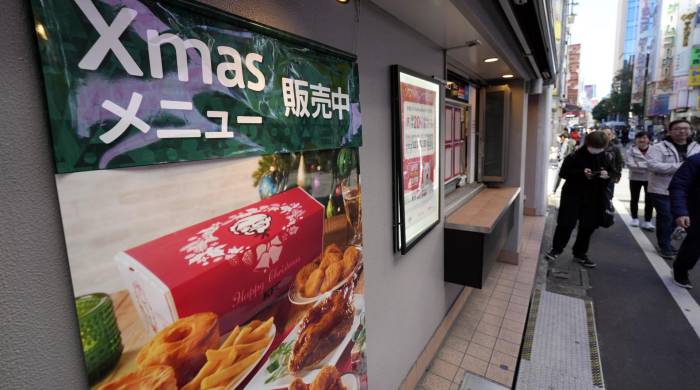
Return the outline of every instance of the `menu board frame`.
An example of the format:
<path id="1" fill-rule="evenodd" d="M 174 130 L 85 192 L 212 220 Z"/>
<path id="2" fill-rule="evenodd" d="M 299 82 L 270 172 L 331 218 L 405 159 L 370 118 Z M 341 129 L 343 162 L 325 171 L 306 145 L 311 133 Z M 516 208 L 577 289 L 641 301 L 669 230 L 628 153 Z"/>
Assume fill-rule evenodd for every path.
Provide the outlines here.
<path id="1" fill-rule="evenodd" d="M 392 167 L 393 219 L 393 236 L 394 252 L 400 252 L 403 256 L 407 253 L 440 222 L 442 209 L 442 194 L 441 181 L 442 173 L 440 128 L 442 127 L 442 111 L 444 107 L 444 90 L 440 83 L 431 77 L 419 73 L 399 65 L 391 65 L 392 113 Z M 432 153 L 423 154 L 421 150 L 426 146 L 418 140 L 419 149 L 417 157 L 414 150 L 410 152 L 405 143 L 407 117 L 405 107 L 410 89 L 427 98 L 410 101 L 417 108 L 418 118 L 423 112 L 425 122 L 411 128 L 415 131 L 421 129 L 429 150 L 432 142 Z M 416 178 L 410 172 L 417 170 L 419 174 Z M 423 172 L 426 166 L 430 167 L 431 171 Z M 407 168 L 409 163 L 415 169 Z M 409 200 L 407 196 L 418 197 Z M 431 112 L 433 117 L 424 115 Z M 416 221 L 415 217 L 419 217 L 423 220 Z M 425 112 L 426 106 L 432 108 Z M 421 137 L 420 133 L 412 136 Z M 426 134 L 427 129 L 433 130 Z"/>

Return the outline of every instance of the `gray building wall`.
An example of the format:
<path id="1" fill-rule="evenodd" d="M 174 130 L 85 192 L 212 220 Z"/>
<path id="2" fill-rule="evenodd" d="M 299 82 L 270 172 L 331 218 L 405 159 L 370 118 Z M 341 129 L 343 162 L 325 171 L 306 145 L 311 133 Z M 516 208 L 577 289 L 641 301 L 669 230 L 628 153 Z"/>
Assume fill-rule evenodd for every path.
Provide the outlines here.
<path id="1" fill-rule="evenodd" d="M 525 214 L 540 216 L 546 215 L 547 209 L 547 196 L 553 184 L 547 182 L 550 148 L 552 137 L 551 121 L 552 117 L 552 101 L 551 97 L 552 85 L 544 86 L 543 93 L 536 95 L 530 95 L 528 100 L 527 137 L 527 152 L 525 156 L 526 168 L 524 190 L 525 196 Z"/>
<path id="2" fill-rule="evenodd" d="M 442 51 L 405 25 L 367 1 L 362 3 L 358 18 L 354 4 L 341 5 L 333 1 L 239 1 L 209 0 L 210 4 L 232 13 L 357 54 L 359 60 L 361 101 L 363 116 L 364 145 L 360 151 L 362 171 L 368 343 L 369 384 L 371 389 L 390 389 L 397 388 L 462 288 L 443 282 L 443 227 L 441 223 L 404 257 L 392 253 L 391 207 L 391 128 L 389 66 L 396 63 L 428 75 L 442 75 Z M 83 365 L 53 172 L 53 166 L 41 77 L 30 8 L 27 2 L 9 2 L 1 17 L 3 66 L 0 70 L 1 91 L 0 106 L 4 127 L 0 141 L 0 199 L 3 205 L 0 229 L 0 257 L 3 271 L 0 275 L 0 315 L 3 325 L 3 335 L 0 339 L 0 374 L 5 388 L 16 389 L 60 388 L 77 389 L 87 387 Z"/>
<path id="3" fill-rule="evenodd" d="M 522 191 L 525 181 L 525 173 L 526 167 L 524 163 L 526 152 L 526 140 L 527 136 L 526 127 L 528 115 L 528 94 L 524 89 L 523 82 L 514 82 L 510 84 L 511 90 L 510 120 L 509 127 L 507 153 L 508 158 L 507 165 L 506 177 L 504 185 L 511 187 L 521 187 L 521 192 L 514 204 L 515 215 L 514 226 L 509 234 L 503 250 L 513 253 L 518 253 L 521 241 L 522 220 L 524 200 L 524 194 Z"/>

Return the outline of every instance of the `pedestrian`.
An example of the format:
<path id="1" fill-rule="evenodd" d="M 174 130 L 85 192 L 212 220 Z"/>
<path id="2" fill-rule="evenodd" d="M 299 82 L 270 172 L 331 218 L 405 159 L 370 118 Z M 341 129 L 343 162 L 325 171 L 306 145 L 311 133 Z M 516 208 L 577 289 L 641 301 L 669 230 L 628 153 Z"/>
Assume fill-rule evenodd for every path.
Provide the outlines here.
<path id="1" fill-rule="evenodd" d="M 696 154 L 687 159 L 675 173 L 669 186 L 671 209 L 676 225 L 686 229 L 687 234 L 681 246 L 673 266 L 674 282 L 679 286 L 690 289 L 692 285 L 689 280 L 688 273 L 695 265 L 700 257 L 700 201 L 700 158 L 700 154 Z"/>
<path id="2" fill-rule="evenodd" d="M 585 145 L 585 137 L 593 131 L 595 130 L 592 128 L 583 128 L 581 134 L 579 142 L 578 140 L 577 143 L 579 145 Z"/>
<path id="3" fill-rule="evenodd" d="M 700 145 L 693 141 L 689 141 L 691 127 L 690 122 L 684 119 L 671 121 L 668 130 L 668 136 L 663 140 L 651 146 L 646 155 L 649 173 L 648 188 L 648 195 L 656 212 L 656 229 L 657 243 L 659 247 L 659 254 L 666 259 L 672 259 L 677 252 L 671 244 L 671 236 L 675 226 L 671 211 L 668 186 L 674 174 L 685 160 L 689 157 L 700 152 Z"/>
<path id="4" fill-rule="evenodd" d="M 621 129 L 621 135 L 620 137 L 623 147 L 626 147 L 629 142 L 630 138 L 630 131 L 629 127 L 626 126 Z"/>
<path id="5" fill-rule="evenodd" d="M 593 268 L 597 265 L 587 255 L 592 234 L 602 223 L 607 210 L 608 201 L 606 197 L 606 189 L 609 182 L 610 161 L 605 157 L 604 151 L 608 144 L 608 138 L 603 131 L 594 131 L 586 136 L 586 144 L 565 159 L 559 173 L 560 177 L 565 179 L 557 219 L 557 224 L 554 235 L 551 249 L 546 253 L 545 257 L 550 260 L 554 260 L 562 253 L 570 238 L 572 231 L 578 226 L 578 230 L 573 249 L 574 260 L 589 268 Z"/>
<path id="6" fill-rule="evenodd" d="M 630 208 L 632 220 L 631 226 L 636 227 L 640 227 L 640 222 L 638 218 L 638 206 L 641 189 L 644 189 L 645 206 L 644 209 L 644 221 L 641 225 L 642 229 L 654 232 L 655 228 L 652 222 L 653 207 L 648 197 L 647 188 L 648 190 L 648 179 L 649 173 L 646 159 L 646 155 L 649 149 L 650 141 L 647 132 L 641 131 L 635 134 L 635 145 L 628 149 L 626 157 L 626 164 L 629 170 L 629 184 L 631 196 L 630 204 Z"/>
<path id="7" fill-rule="evenodd" d="M 576 144 L 574 140 L 572 140 L 567 132 L 563 132 L 559 135 L 558 140 L 560 144 L 557 154 L 558 170 L 560 170 L 564 160 L 569 154 L 573 153 L 576 149 Z M 560 184 L 561 178 L 558 174 L 557 176 L 553 190 L 555 194 Z"/>
<path id="8" fill-rule="evenodd" d="M 573 141 L 577 144 L 581 138 L 581 136 L 578 129 L 573 129 L 571 130 L 571 134 L 570 136 Z"/>
<path id="9" fill-rule="evenodd" d="M 658 135 L 656 134 L 654 126 L 650 126 L 652 125 L 648 126 L 648 130 L 647 131 L 650 137 L 652 144 L 655 143 L 658 139 Z"/>
<path id="10" fill-rule="evenodd" d="M 624 158 L 619 148 L 614 144 L 615 134 L 610 128 L 607 127 L 602 129 L 608 138 L 608 145 L 605 150 L 605 156 L 610 162 L 610 168 L 609 174 L 611 179 L 608 184 L 607 193 L 609 201 L 612 201 L 614 194 L 614 185 L 620 181 L 624 164 Z"/>

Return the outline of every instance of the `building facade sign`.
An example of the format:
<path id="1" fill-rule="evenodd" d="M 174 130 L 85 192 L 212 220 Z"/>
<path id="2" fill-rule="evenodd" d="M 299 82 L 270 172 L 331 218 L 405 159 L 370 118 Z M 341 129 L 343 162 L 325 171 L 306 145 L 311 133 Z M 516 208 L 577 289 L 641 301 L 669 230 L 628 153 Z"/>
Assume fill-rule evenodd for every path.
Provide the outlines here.
<path id="1" fill-rule="evenodd" d="M 567 95 L 567 100 L 569 104 L 578 105 L 579 103 L 579 73 L 581 50 L 581 44 L 573 44 L 568 46 L 567 50 L 568 56 L 567 62 L 568 66 Z"/>
<path id="2" fill-rule="evenodd" d="M 696 87 L 700 86 L 700 45 L 694 45 L 691 50 L 690 59 L 690 68 L 689 72 L 688 85 L 692 87 Z"/>
<path id="3" fill-rule="evenodd" d="M 634 60 L 633 80 L 632 84 L 631 101 L 632 104 L 641 104 L 644 100 L 644 95 L 645 85 L 648 81 L 652 72 L 654 62 L 654 58 L 650 56 L 655 40 L 655 16 L 657 7 L 656 0 L 640 0 L 639 9 L 639 30 L 636 53 Z"/>

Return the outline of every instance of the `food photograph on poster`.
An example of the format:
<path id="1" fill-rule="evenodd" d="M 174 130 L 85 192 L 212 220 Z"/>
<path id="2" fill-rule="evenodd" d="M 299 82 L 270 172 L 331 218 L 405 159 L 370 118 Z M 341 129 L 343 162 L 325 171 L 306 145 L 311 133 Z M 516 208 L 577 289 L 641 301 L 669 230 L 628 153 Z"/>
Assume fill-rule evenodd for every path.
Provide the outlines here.
<path id="1" fill-rule="evenodd" d="M 357 64 L 353 55 L 187 0 L 32 0 L 43 73 L 56 171 L 56 181 L 86 372 L 93 389 L 315 389 L 344 390 L 366 389 L 364 267 L 362 232 L 361 176 L 358 149 L 362 143 Z"/>

